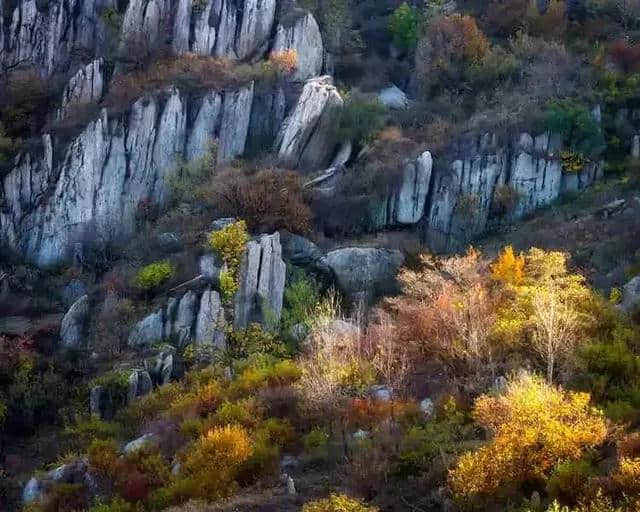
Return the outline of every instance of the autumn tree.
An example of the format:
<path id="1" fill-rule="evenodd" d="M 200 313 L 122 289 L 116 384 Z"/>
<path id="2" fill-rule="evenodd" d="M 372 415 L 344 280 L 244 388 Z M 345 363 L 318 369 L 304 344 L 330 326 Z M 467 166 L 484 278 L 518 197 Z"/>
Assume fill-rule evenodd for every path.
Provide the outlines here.
<path id="1" fill-rule="evenodd" d="M 493 368 L 495 347 L 491 343 L 490 335 L 495 318 L 496 307 L 485 262 L 477 251 L 470 249 L 465 255 L 439 258 L 423 254 L 419 269 L 403 269 L 398 276 L 404 295 L 388 301 L 395 312 L 399 336 L 411 347 L 429 358 L 435 358 L 448 367 L 462 366 L 475 372 Z"/>
<path id="2" fill-rule="evenodd" d="M 517 343 L 537 354 L 545 365 L 548 382 L 552 381 L 559 366 L 566 370 L 572 366 L 575 349 L 579 344 L 587 340 L 589 331 L 595 322 L 592 312 L 595 297 L 586 284 L 583 276 L 569 271 L 566 253 L 531 248 L 524 256 L 515 256 L 508 246 L 491 267 L 493 279 L 507 286 L 510 292 L 502 297 L 495 324 L 491 336 L 505 344 Z"/>
<path id="3" fill-rule="evenodd" d="M 580 459 L 586 448 L 599 445 L 605 438 L 607 431 L 602 412 L 590 406 L 590 394 L 569 392 L 546 383 L 538 377 L 526 373 L 509 382 L 505 394 L 498 396 L 484 395 L 476 400 L 473 411 L 474 420 L 488 430 L 492 437 L 489 443 L 476 450 L 462 455 L 448 477 L 453 492 L 460 497 L 470 499 L 514 492 L 525 482 L 544 481 L 557 462 Z"/>

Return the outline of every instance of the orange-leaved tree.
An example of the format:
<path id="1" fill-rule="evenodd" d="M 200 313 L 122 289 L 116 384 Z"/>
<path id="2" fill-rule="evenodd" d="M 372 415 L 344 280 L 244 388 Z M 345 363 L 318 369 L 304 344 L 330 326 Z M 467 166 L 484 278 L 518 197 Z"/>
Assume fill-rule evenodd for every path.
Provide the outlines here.
<path id="1" fill-rule="evenodd" d="M 544 482 L 554 466 L 560 461 L 580 459 L 586 448 L 601 444 L 606 437 L 607 429 L 602 412 L 590 406 L 590 394 L 564 391 L 545 382 L 541 378 L 528 374 L 523 374 L 509 382 L 504 394 L 499 396 L 483 395 L 476 400 L 473 412 L 474 420 L 486 428 L 493 436 L 489 443 L 460 457 L 455 467 L 450 471 L 449 480 L 452 489 L 458 497 L 469 499 L 503 495 L 516 491 L 525 482 Z"/>

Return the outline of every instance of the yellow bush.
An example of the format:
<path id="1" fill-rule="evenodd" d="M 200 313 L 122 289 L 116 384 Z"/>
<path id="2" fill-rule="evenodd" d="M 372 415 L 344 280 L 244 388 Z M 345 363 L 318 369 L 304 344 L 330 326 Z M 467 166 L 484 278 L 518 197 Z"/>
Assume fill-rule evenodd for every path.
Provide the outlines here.
<path id="1" fill-rule="evenodd" d="M 640 458 L 635 458 L 621 457 L 618 468 L 613 477 L 614 482 L 619 485 L 622 491 L 623 492 L 628 495 L 636 495 L 640 494 Z"/>
<path id="2" fill-rule="evenodd" d="M 490 266 L 491 270 L 491 274 L 493 279 L 507 285 L 517 286 L 521 284 L 524 276 L 525 259 L 522 254 L 518 255 L 515 254 L 512 246 L 506 246 L 503 250 L 495 263 Z"/>
<path id="3" fill-rule="evenodd" d="M 218 382 L 214 381 L 202 386 L 197 387 L 193 390 L 179 395 L 172 401 L 169 411 L 169 414 L 174 417 L 181 418 L 194 414 L 203 417 L 210 413 L 214 412 L 220 403 L 222 396 L 222 389 Z"/>
<path id="4" fill-rule="evenodd" d="M 378 512 L 378 507 L 370 507 L 365 505 L 361 501 L 343 494 L 333 494 L 328 498 L 309 502 L 303 505 L 302 512 Z"/>
<path id="5" fill-rule="evenodd" d="M 450 471 L 449 480 L 454 493 L 461 497 L 469 498 L 479 495 L 493 495 L 497 493 L 513 491 L 527 479 L 545 479 L 552 468 L 560 461 L 580 459 L 585 448 L 600 444 L 606 437 L 606 427 L 602 412 L 589 406 L 589 394 L 567 392 L 547 384 L 537 377 L 525 375 L 509 383 L 506 393 L 502 396 L 483 395 L 476 400 L 473 413 L 474 419 L 493 433 L 494 437 L 488 444 L 473 452 L 468 452 L 459 459 L 454 469 Z"/>
<path id="6" fill-rule="evenodd" d="M 252 448 L 251 441 L 246 430 L 242 427 L 235 425 L 229 425 L 212 429 L 197 440 L 185 456 L 183 471 L 192 482 L 189 486 L 194 494 L 187 497 L 194 498 L 215 499 L 227 495 L 232 491 L 239 468 L 252 455 Z"/>
<path id="7" fill-rule="evenodd" d="M 240 264 L 247 243 L 249 238 L 245 221 L 240 220 L 210 234 L 209 241 L 211 248 L 218 253 L 231 272 L 235 274 Z"/>

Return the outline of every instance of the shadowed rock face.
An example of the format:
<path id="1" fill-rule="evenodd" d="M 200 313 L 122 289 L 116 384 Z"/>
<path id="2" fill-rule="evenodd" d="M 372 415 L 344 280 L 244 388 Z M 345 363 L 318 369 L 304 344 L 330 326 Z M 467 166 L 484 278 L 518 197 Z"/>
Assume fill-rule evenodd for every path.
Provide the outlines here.
<path id="1" fill-rule="evenodd" d="M 271 322 L 277 325 L 280 319 L 282 308 L 286 274 L 286 265 L 282 257 L 282 248 L 280 242 L 280 236 L 277 232 L 271 235 L 263 235 L 256 241 L 248 242 L 244 258 L 240 269 L 239 280 L 239 289 L 235 299 L 234 310 L 234 328 L 246 328 L 251 322 L 258 322 L 268 326 Z"/>
<path id="2" fill-rule="evenodd" d="M 335 86 L 330 75 L 311 79 L 306 82 L 301 95 L 292 112 L 285 120 L 278 136 L 276 143 L 279 158 L 284 166 L 290 168 L 300 168 L 307 171 L 320 169 L 326 167 L 331 160 L 336 142 L 335 137 L 335 128 L 338 117 L 344 103 Z"/>
<path id="3" fill-rule="evenodd" d="M 345 248 L 328 252 L 324 260 L 333 273 L 339 286 L 351 299 L 358 300 L 371 301 L 375 296 L 396 291 L 396 272 L 404 262 L 404 256 L 399 251 L 377 248 Z"/>
<path id="4" fill-rule="evenodd" d="M 135 324 L 129 332 L 128 345 L 132 347 L 146 347 L 156 342 L 173 338 L 180 346 L 192 341 L 200 345 L 205 345 L 217 348 L 224 348 L 225 339 L 223 322 L 224 314 L 218 292 L 211 289 L 206 289 L 200 294 L 194 291 L 189 291 L 179 298 L 173 297 L 169 299 L 166 306 L 150 314 Z"/>

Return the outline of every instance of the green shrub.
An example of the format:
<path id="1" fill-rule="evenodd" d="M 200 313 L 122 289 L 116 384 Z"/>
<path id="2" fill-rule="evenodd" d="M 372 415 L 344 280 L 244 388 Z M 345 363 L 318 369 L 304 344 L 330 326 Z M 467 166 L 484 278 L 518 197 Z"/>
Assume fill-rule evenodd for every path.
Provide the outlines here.
<path id="1" fill-rule="evenodd" d="M 100 376 L 94 379 L 91 383 L 91 387 L 99 386 L 109 393 L 112 399 L 114 407 L 116 410 L 126 405 L 127 395 L 129 387 L 129 374 L 125 371 L 115 371 Z"/>
<path id="2" fill-rule="evenodd" d="M 215 170 L 215 164 L 217 156 L 217 146 L 213 143 L 206 154 L 201 158 L 187 162 L 182 162 L 174 173 L 169 177 L 168 181 L 172 204 L 178 204 L 184 201 L 191 201 L 198 196 L 198 189 L 210 179 Z"/>
<path id="3" fill-rule="evenodd" d="M 370 97 L 360 94 L 347 94 L 345 98 L 344 106 L 341 112 L 338 128 L 338 138 L 341 140 L 347 140 L 361 144 L 371 141 L 380 130 L 384 127 L 387 109 L 380 102 L 377 98 Z"/>
<path id="4" fill-rule="evenodd" d="M 480 61 L 471 65 L 466 72 L 468 78 L 473 86 L 481 87 L 494 86 L 498 82 L 502 81 L 515 75 L 518 70 L 519 64 L 514 55 L 499 46 L 494 46 L 484 55 Z"/>
<path id="5" fill-rule="evenodd" d="M 547 490 L 551 498 L 560 500 L 565 503 L 575 503 L 584 495 L 589 478 L 595 475 L 595 470 L 587 460 L 576 460 L 563 462 L 556 466 L 548 480 L 547 485 Z"/>
<path id="6" fill-rule="evenodd" d="M 393 13 L 390 19 L 389 26 L 389 30 L 392 36 L 393 43 L 398 49 L 405 50 L 411 50 L 416 47 L 418 38 L 418 15 L 415 9 L 411 7 L 404 1 Z"/>
<path id="7" fill-rule="evenodd" d="M 264 329 L 260 324 L 252 323 L 246 329 L 232 330 L 228 333 L 228 348 L 230 359 L 243 359 L 255 355 L 271 355 L 276 357 L 280 357 L 284 356 L 286 351 L 284 346 L 278 337 L 274 334 Z"/>
<path id="8" fill-rule="evenodd" d="M 134 281 L 135 286 L 141 290 L 146 291 L 150 291 L 155 289 L 168 280 L 173 275 L 174 271 L 173 265 L 167 261 L 163 261 L 161 262 L 156 262 L 143 267 L 137 274 Z"/>
<path id="9" fill-rule="evenodd" d="M 287 280 L 287 285 L 284 292 L 284 306 L 282 312 L 282 326 L 284 333 L 288 334 L 294 325 L 301 324 L 307 328 L 311 328 L 313 321 L 313 315 L 321 299 L 318 283 L 310 276 L 301 269 L 294 268 L 290 273 Z"/>
<path id="10" fill-rule="evenodd" d="M 307 455 L 316 456 L 320 454 L 326 454 L 329 441 L 329 434 L 325 429 L 315 428 L 303 437 L 304 450 Z"/>
<path id="11" fill-rule="evenodd" d="M 248 399 L 235 402 L 226 401 L 221 404 L 216 411 L 215 416 L 215 422 L 221 425 L 236 424 L 249 428 L 255 427 L 257 423 L 260 419 L 260 415 L 257 410 L 256 404 L 254 399 Z"/>
<path id="12" fill-rule="evenodd" d="M 309 502 L 303 505 L 302 512 L 378 512 L 378 508 L 374 507 L 368 507 L 360 501 L 343 494 L 333 494 L 328 498 Z"/>
<path id="13" fill-rule="evenodd" d="M 588 108 L 572 99 L 554 100 L 549 103 L 544 114 L 544 126 L 547 131 L 561 135 L 570 150 L 580 153 L 587 157 L 594 157 L 600 154 L 605 148 L 605 142 L 600 128 Z"/>

